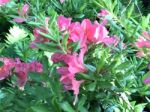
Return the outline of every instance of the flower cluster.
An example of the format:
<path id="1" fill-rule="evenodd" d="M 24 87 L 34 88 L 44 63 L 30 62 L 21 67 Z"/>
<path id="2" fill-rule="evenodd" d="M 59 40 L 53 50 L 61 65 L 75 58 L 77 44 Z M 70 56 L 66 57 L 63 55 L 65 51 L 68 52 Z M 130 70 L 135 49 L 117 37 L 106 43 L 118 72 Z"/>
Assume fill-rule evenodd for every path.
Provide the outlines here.
<path id="1" fill-rule="evenodd" d="M 38 62 L 34 61 L 36 62 L 27 63 L 21 62 L 19 58 L 15 59 L 16 60 L 9 58 L 0 58 L 0 61 L 4 63 L 3 66 L 0 67 L 0 80 L 2 80 L 6 78 L 14 73 L 18 77 L 18 81 L 17 82 L 19 86 L 20 87 L 24 87 L 24 86 L 26 83 L 28 75 L 28 72 L 36 72 L 41 73 L 43 71 L 42 66 L 42 64 Z"/>
<path id="2" fill-rule="evenodd" d="M 115 38 L 108 36 L 108 32 L 109 33 L 105 26 L 103 24 L 99 24 L 96 20 L 93 24 L 89 19 L 84 19 L 81 23 L 79 22 L 71 22 L 71 18 L 66 18 L 63 16 L 59 16 L 57 21 L 59 29 L 62 33 L 63 35 L 66 33 L 70 34 L 69 35 L 68 39 L 68 43 L 77 42 L 81 43 L 80 44 L 80 52 L 78 53 L 70 53 L 70 51 L 66 54 L 56 53 L 52 55 L 52 60 L 54 63 L 59 62 L 64 62 L 66 65 L 67 66 L 59 67 L 57 70 L 58 73 L 62 75 L 61 76 L 60 80 L 64 86 L 65 89 L 68 90 L 73 90 L 73 91 L 76 96 L 79 94 L 79 90 L 80 84 L 84 82 L 83 80 L 76 80 L 75 76 L 79 73 L 83 73 L 87 71 L 84 64 L 84 56 L 85 54 L 88 50 L 88 45 L 92 43 L 99 44 L 101 43 L 107 45 L 111 44 L 115 44 L 116 40 Z"/>
<path id="3" fill-rule="evenodd" d="M 9 0 L 0 0 L 0 5 L 3 5 L 11 1 Z"/>
<path id="4" fill-rule="evenodd" d="M 148 51 L 150 50 L 150 34 L 149 36 L 148 32 L 144 31 L 142 34 L 142 36 L 140 36 L 140 37 L 135 44 L 137 44 L 135 45 L 139 48 L 139 52 L 137 52 L 137 55 L 136 53 L 137 57 L 140 57 L 138 58 L 148 55 L 150 55 Z M 147 52 L 144 52 L 143 48 L 146 48 L 147 50 Z"/>

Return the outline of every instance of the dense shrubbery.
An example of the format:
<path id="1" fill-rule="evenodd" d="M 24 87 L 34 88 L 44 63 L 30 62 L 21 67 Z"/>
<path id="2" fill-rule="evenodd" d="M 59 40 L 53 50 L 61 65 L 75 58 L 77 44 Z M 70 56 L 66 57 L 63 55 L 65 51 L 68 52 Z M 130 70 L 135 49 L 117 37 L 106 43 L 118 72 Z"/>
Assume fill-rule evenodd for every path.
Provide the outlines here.
<path id="1" fill-rule="evenodd" d="M 3 112 L 135 112 L 150 111 L 150 62 L 150 31 L 149 22 L 150 16 L 146 10 L 150 6 L 141 5 L 147 1 L 129 0 L 108 0 L 83 0 L 28 0 L 24 1 L 12 0 L 0 0 L 0 105 L 0 111 Z"/>

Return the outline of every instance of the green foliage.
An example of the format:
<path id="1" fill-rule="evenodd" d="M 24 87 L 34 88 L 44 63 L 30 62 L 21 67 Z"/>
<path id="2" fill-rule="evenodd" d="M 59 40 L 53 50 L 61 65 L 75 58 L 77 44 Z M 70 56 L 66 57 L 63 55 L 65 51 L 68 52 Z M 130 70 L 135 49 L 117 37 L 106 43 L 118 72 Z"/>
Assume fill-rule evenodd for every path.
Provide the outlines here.
<path id="1" fill-rule="evenodd" d="M 150 96 L 150 90 L 149 92 L 150 85 L 144 85 L 143 83 L 144 79 L 150 76 L 149 70 L 147 69 L 147 65 L 149 62 L 149 57 L 137 58 L 135 54 L 136 54 L 138 50 L 134 45 L 142 31 L 150 31 L 149 23 L 150 25 L 150 14 L 143 16 L 141 2 L 138 0 L 108 0 L 84 0 L 65 0 L 65 2 L 61 4 L 59 0 L 26 0 L 30 7 L 27 17 L 25 22 L 21 24 L 13 22 L 11 18 L 18 17 L 17 8 L 22 6 L 26 3 L 20 0 L 20 1 L 15 0 L 4 6 L 0 6 L 0 16 L 4 17 L 0 21 L 1 27 L 9 21 L 14 25 L 10 27 L 6 34 L 0 27 L 0 31 L 6 35 L 2 37 L 6 41 L 0 40 L 0 57 L 6 57 L 19 58 L 24 62 L 40 61 L 43 65 L 44 73 L 36 73 L 32 72 L 28 74 L 28 80 L 24 90 L 22 91 L 17 88 L 15 83 L 16 77 L 14 76 L 0 82 L 0 111 L 3 112 L 142 112 L 145 108 L 149 108 L 150 102 L 149 98 Z M 111 36 L 116 34 L 116 37 L 119 42 L 116 46 L 111 45 L 107 46 L 100 44 L 94 45 L 90 43 L 89 48 L 84 58 L 85 66 L 87 70 L 85 73 L 80 73 L 74 77 L 78 80 L 85 80 L 81 85 L 80 90 L 75 106 L 72 101 L 75 101 L 74 96 L 72 91 L 66 91 L 63 87 L 60 81 L 60 76 L 57 72 L 58 67 L 64 65 L 61 63 L 55 64 L 50 60 L 52 53 L 65 53 L 72 49 L 71 54 L 79 52 L 80 42 L 69 43 L 68 40 L 69 35 L 65 32 L 59 32 L 57 21 L 57 17 L 60 15 L 64 15 L 73 19 L 73 21 L 81 21 L 85 18 L 89 18 L 93 21 L 101 22 L 101 20 L 97 15 L 101 9 L 106 9 L 111 13 L 105 17 L 108 21 L 107 27 Z M 45 20 L 46 17 L 50 17 L 50 19 L 47 32 L 41 33 L 38 33 L 51 41 L 48 42 L 36 44 L 36 48 L 31 50 L 30 45 L 32 40 L 34 28 L 45 28 L 46 25 Z M 0 68 L 5 63 L 0 62 Z"/>

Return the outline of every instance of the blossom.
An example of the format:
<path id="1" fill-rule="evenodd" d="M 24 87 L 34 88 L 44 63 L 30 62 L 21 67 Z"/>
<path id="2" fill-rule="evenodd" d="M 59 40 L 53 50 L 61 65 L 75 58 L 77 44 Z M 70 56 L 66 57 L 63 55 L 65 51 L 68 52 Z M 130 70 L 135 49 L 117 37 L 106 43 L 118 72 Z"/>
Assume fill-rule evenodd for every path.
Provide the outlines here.
<path id="1" fill-rule="evenodd" d="M 80 84 L 84 81 L 82 80 L 79 81 L 74 78 L 75 77 L 74 74 L 71 74 L 68 69 L 67 67 L 60 67 L 57 71 L 60 75 L 61 73 L 61 76 L 60 80 L 64 86 L 65 89 L 68 90 L 73 90 L 75 95 L 78 95 L 79 94 L 79 90 Z"/>
<path id="2" fill-rule="evenodd" d="M 60 32 L 61 31 L 69 30 L 68 29 L 71 23 L 71 18 L 67 18 L 63 16 L 59 16 L 57 22 Z"/>
<path id="3" fill-rule="evenodd" d="M 98 14 L 98 16 L 107 16 L 109 13 L 109 11 L 105 9 L 102 9 Z"/>
<path id="4" fill-rule="evenodd" d="M 16 75 L 18 78 L 18 83 L 19 87 L 23 87 L 26 83 L 28 78 L 27 79 L 28 75 L 28 72 L 36 72 L 41 73 L 43 71 L 42 66 L 39 62 L 35 62 L 27 63 L 20 62 L 19 58 L 16 63 L 15 68 Z"/>
<path id="5" fill-rule="evenodd" d="M 98 44 L 100 43 L 111 44 L 115 43 L 115 39 L 111 37 L 108 36 L 108 32 L 106 28 L 102 25 L 97 22 L 96 21 L 93 25 L 89 19 L 84 19 L 82 22 L 82 26 L 85 32 L 85 36 L 86 35 L 89 42 L 92 42 Z"/>
<path id="6" fill-rule="evenodd" d="M 4 65 L 0 67 L 0 80 L 2 80 L 6 78 L 10 75 L 11 75 L 11 70 L 15 67 L 15 63 L 13 59 L 5 58 L 0 58 L 0 62 L 1 60 L 4 64 Z"/>
<path id="7" fill-rule="evenodd" d="M 148 32 L 144 31 L 142 35 L 141 37 L 140 35 L 140 37 L 136 43 L 135 43 L 138 48 L 140 48 L 145 47 L 150 48 L 150 34 L 149 36 Z"/>
<path id="8" fill-rule="evenodd" d="M 41 73 L 43 70 L 42 64 L 38 62 L 34 61 L 36 62 L 27 63 L 21 62 L 19 58 L 14 59 L 16 60 L 9 58 L 0 58 L 0 62 L 1 60 L 4 64 L 4 65 L 0 67 L 0 80 L 2 80 L 8 77 L 8 76 L 13 74 L 14 72 L 15 74 L 16 75 L 18 79 L 17 82 L 19 87 L 23 88 L 27 81 L 28 77 L 28 72 L 36 72 Z M 14 69 L 12 73 L 12 71 L 13 67 Z"/>
<path id="9" fill-rule="evenodd" d="M 65 63 L 66 65 L 65 67 L 61 67 L 57 69 L 57 71 L 60 75 L 61 73 L 61 77 L 60 80 L 64 86 L 65 89 L 68 90 L 73 90 L 75 95 L 78 95 L 79 93 L 79 89 L 80 85 L 83 81 L 82 80 L 78 81 L 75 79 L 75 75 L 78 73 L 86 72 L 86 69 L 84 65 L 83 58 L 86 51 L 86 49 L 82 48 L 84 49 L 81 49 L 79 54 L 75 54 L 71 55 L 69 54 L 65 54 L 57 53 L 53 54 L 51 58 L 54 63 L 59 62 L 61 61 Z"/>
<path id="10" fill-rule="evenodd" d="M 6 4 L 7 3 L 11 1 L 9 0 L 0 0 L 0 5 Z"/>

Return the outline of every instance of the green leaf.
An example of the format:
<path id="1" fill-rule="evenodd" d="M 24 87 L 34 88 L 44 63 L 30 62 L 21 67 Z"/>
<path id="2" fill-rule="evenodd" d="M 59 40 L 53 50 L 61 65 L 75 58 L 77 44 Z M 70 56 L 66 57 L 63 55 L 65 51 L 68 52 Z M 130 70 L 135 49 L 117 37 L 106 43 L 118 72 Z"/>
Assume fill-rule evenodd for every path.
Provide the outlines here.
<path id="1" fill-rule="evenodd" d="M 86 85 L 87 90 L 90 91 L 95 91 L 97 83 L 96 81 L 94 82 L 89 83 L 91 84 Z"/>
<path id="2" fill-rule="evenodd" d="M 85 67 L 92 72 L 95 72 L 96 70 L 97 69 L 93 66 L 88 64 L 85 64 Z"/>
<path id="3" fill-rule="evenodd" d="M 4 65 L 4 62 L 0 61 L 0 67 Z"/>
<path id="4" fill-rule="evenodd" d="M 42 25 L 41 23 L 37 22 L 29 21 L 31 22 L 27 22 L 28 25 L 29 23 L 29 25 L 38 27 Z"/>
<path id="5" fill-rule="evenodd" d="M 33 112 L 50 112 L 50 111 L 47 106 L 41 105 L 35 105 L 37 106 L 33 106 L 31 107 L 32 111 Z"/>
<path id="6" fill-rule="evenodd" d="M 47 43 L 43 44 L 39 43 L 35 45 L 40 49 L 45 50 L 43 51 L 54 52 L 52 53 L 57 52 L 63 52 L 54 45 L 49 43 Z"/>
<path id="7" fill-rule="evenodd" d="M 57 41 L 52 35 L 41 32 L 39 32 L 41 35 L 55 42 Z"/>
<path id="8" fill-rule="evenodd" d="M 130 18 L 134 10 L 134 4 L 132 4 L 129 8 L 127 13 L 127 17 Z"/>
<path id="9" fill-rule="evenodd" d="M 87 98 L 87 96 L 82 96 L 79 100 L 77 104 L 78 111 L 79 110 L 82 112 L 87 112 L 84 107 L 83 107 L 86 102 Z"/>
<path id="10" fill-rule="evenodd" d="M 60 105 L 62 109 L 66 112 L 75 112 L 75 111 L 69 103 L 65 101 L 66 102 L 61 103 Z"/>
<path id="11" fill-rule="evenodd" d="M 134 111 L 137 112 L 142 112 L 147 104 L 148 103 L 141 103 L 143 104 L 139 104 L 134 107 Z"/>
<path id="12" fill-rule="evenodd" d="M 62 44 L 65 49 L 66 50 L 67 50 L 68 38 L 69 38 L 68 34 L 64 36 L 62 40 Z"/>

